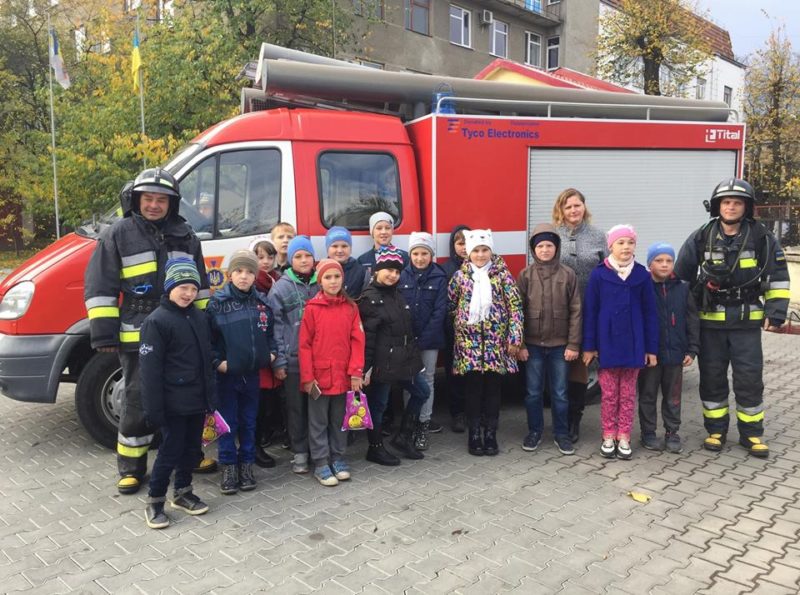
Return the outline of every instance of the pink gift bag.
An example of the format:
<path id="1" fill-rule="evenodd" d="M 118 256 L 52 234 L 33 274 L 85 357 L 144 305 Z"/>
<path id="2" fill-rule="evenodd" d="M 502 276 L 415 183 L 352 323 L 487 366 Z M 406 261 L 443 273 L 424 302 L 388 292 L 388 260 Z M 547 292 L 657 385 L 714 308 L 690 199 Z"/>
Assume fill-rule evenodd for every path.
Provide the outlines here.
<path id="1" fill-rule="evenodd" d="M 350 391 L 346 393 L 345 414 L 342 425 L 342 431 L 372 429 L 373 425 L 367 401 L 367 397 L 363 392 Z"/>
<path id="2" fill-rule="evenodd" d="M 230 427 L 218 411 L 215 410 L 213 413 L 207 413 L 203 430 L 202 439 L 203 446 L 205 447 L 216 440 L 223 435 L 229 433 Z"/>

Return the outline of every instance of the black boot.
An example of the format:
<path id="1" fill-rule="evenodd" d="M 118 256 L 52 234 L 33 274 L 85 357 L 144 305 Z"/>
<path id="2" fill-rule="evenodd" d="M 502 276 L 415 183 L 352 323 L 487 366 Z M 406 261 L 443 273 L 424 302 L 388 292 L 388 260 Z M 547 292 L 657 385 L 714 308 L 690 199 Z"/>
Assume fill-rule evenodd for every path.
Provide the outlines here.
<path id="1" fill-rule="evenodd" d="M 257 444 L 255 451 L 255 461 L 258 466 L 264 468 L 274 468 L 276 465 L 274 458 L 269 455 L 261 444 Z"/>
<path id="2" fill-rule="evenodd" d="M 484 447 L 481 432 L 480 424 L 477 422 L 471 422 L 469 427 L 468 440 L 468 453 L 474 456 L 484 456 Z"/>
<path id="3" fill-rule="evenodd" d="M 366 460 L 384 466 L 396 466 L 400 465 L 400 460 L 386 450 L 382 442 L 382 434 L 380 426 L 376 426 L 373 430 L 367 430 L 369 445 L 366 456 Z"/>
<path id="4" fill-rule="evenodd" d="M 496 435 L 498 423 L 496 419 L 494 420 L 489 420 L 484 428 L 483 449 L 484 455 L 489 456 L 496 456 L 499 451 Z"/>
<path id="5" fill-rule="evenodd" d="M 241 491 L 250 491 L 255 489 L 257 484 L 254 477 L 252 464 L 246 463 L 239 464 L 239 484 L 238 486 Z"/>
<path id="6" fill-rule="evenodd" d="M 424 455 L 416 449 L 414 439 L 414 431 L 415 427 L 418 422 L 418 415 L 413 414 L 406 411 L 403 415 L 401 422 L 401 426 L 398 432 L 389 443 L 399 451 L 403 457 L 414 460 L 423 459 Z"/>
<path id="7" fill-rule="evenodd" d="M 568 434 L 571 441 L 575 443 L 579 440 L 580 434 L 580 425 L 585 404 L 585 399 L 587 390 L 587 386 L 585 383 L 569 381 L 568 386 L 568 397 L 569 403 L 568 424 Z"/>
<path id="8" fill-rule="evenodd" d="M 239 486 L 238 470 L 237 465 L 232 464 L 230 465 L 222 465 L 222 473 L 220 485 L 220 490 L 222 494 L 227 495 L 237 494 Z"/>
<path id="9" fill-rule="evenodd" d="M 574 444 L 579 440 L 580 434 L 580 425 L 582 417 L 582 413 L 575 411 L 570 411 L 568 419 L 568 434 L 570 441 Z"/>

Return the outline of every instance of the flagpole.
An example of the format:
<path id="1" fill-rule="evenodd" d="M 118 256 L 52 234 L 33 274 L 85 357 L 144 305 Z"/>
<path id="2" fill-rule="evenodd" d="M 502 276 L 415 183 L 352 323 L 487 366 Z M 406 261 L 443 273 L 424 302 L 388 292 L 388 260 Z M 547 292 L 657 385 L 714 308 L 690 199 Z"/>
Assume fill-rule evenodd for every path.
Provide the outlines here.
<path id="1" fill-rule="evenodd" d="M 140 112 L 142 143 L 144 143 L 146 138 L 145 127 L 144 102 L 143 83 L 143 70 L 140 66 L 137 71 L 138 82 L 139 90 Z M 136 27 L 136 33 L 137 39 L 141 40 L 139 33 L 139 15 L 137 12 Z M 143 149 L 143 161 L 144 169 L 147 169 L 147 162 L 146 153 Z"/>
<path id="2" fill-rule="evenodd" d="M 60 240 L 60 222 L 57 175 L 56 149 L 55 138 L 54 101 L 52 78 L 52 66 L 48 63 L 49 94 L 51 133 L 52 160 L 53 176 L 54 202 L 56 237 Z M 53 43 L 50 15 L 48 10 L 48 34 L 49 38 L 48 43 L 51 47 Z M 54 48 L 48 53 L 54 52 Z"/>

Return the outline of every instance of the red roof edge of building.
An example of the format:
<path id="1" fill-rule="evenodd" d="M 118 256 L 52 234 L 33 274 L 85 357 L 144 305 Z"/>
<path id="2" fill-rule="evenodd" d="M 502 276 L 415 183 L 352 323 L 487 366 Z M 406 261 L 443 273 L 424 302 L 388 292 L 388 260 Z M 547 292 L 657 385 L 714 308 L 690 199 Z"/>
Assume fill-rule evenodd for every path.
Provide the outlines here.
<path id="1" fill-rule="evenodd" d="M 497 58 L 479 72 L 473 79 L 483 80 L 499 69 L 506 69 L 521 75 L 541 82 L 550 86 L 566 88 L 581 88 L 581 86 L 550 74 L 544 71 L 528 66 L 523 65 L 506 59 Z"/>
<path id="2" fill-rule="evenodd" d="M 550 73 L 554 75 L 565 78 L 586 89 L 594 90 L 636 94 L 635 91 L 620 86 L 565 67 L 560 67 Z"/>

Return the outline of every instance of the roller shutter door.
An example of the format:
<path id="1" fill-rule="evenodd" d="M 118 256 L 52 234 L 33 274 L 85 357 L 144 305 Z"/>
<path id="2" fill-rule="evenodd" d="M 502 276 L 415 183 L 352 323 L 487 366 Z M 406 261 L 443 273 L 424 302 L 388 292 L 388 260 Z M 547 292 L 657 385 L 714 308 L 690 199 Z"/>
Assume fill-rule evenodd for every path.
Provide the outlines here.
<path id="1" fill-rule="evenodd" d="M 592 223 L 605 231 L 615 224 L 628 223 L 634 225 L 639 235 L 636 257 L 642 263 L 645 259 L 647 247 L 657 241 L 668 241 L 678 250 L 690 233 L 709 219 L 703 203 L 722 179 L 735 175 L 736 155 L 734 151 L 688 150 L 538 149 L 530 150 L 528 221 L 528 234 L 538 223 L 551 221 L 553 204 L 561 191 L 569 187 L 577 188 L 586 196 L 587 206 L 592 214 Z"/>

